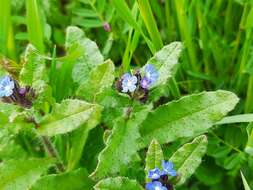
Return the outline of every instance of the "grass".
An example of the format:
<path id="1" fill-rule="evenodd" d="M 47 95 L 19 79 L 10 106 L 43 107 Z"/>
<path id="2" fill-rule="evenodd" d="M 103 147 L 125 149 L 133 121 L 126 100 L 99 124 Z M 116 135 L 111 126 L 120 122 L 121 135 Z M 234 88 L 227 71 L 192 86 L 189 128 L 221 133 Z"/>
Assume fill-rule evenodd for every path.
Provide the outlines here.
<path id="1" fill-rule="evenodd" d="M 71 74 L 71 62 L 79 51 L 61 58 L 56 58 L 64 54 L 63 34 L 66 26 L 76 24 L 82 27 L 88 37 L 97 42 L 105 57 L 110 58 L 121 68 L 120 72 L 128 71 L 133 67 L 142 65 L 164 45 L 176 40 L 184 42 L 185 50 L 176 77 L 172 79 L 169 86 L 171 99 L 176 99 L 186 94 L 207 90 L 227 89 L 236 93 L 241 99 L 240 104 L 234 112 L 238 114 L 252 113 L 253 109 L 253 8 L 251 1 L 235 0 L 157 0 L 103 0 L 91 1 L 79 0 L 66 2 L 58 0 L 42 3 L 37 0 L 20 1 L 22 9 L 16 10 L 14 1 L 3 1 L 0 7 L 0 53 L 14 61 L 19 62 L 16 54 L 23 51 L 26 43 L 31 43 L 45 56 L 50 56 L 50 82 L 53 87 L 53 92 L 58 101 L 67 96 L 70 87 L 74 84 L 65 77 Z M 244 153 L 246 135 L 247 133 L 245 124 L 230 125 L 229 128 L 214 129 L 211 133 L 216 135 L 222 139 L 223 144 L 217 141 L 212 142 L 219 144 L 218 153 L 224 155 L 224 144 L 234 147 Z M 240 162 L 230 159 L 235 166 L 229 169 L 224 166 L 221 159 L 210 155 L 205 159 L 210 162 L 222 172 L 222 179 L 229 178 L 227 188 L 234 189 L 242 187 L 236 184 L 240 179 L 239 169 L 243 170 L 244 175 L 249 179 L 253 176 L 247 170 L 247 162 L 252 164 L 250 160 Z M 211 189 L 216 187 L 215 185 L 196 181 L 196 175 L 187 185 L 201 189 Z M 63 61 L 60 72 L 56 74 L 56 65 L 57 59 Z M 107 32 L 102 28 L 105 22 L 109 22 L 111 30 Z M 29 38 L 17 39 L 19 33 L 26 33 Z M 27 21 L 21 25 L 14 22 L 15 18 Z M 48 25 L 51 30 L 45 30 Z M 253 185 L 252 179 L 248 184 Z M 57 19 L 51 15 L 56 15 Z M 60 15 L 64 15 L 61 20 Z M 49 36 L 48 41 L 45 36 Z M 238 120 L 246 118 L 240 117 Z M 233 133 L 239 135 L 235 137 Z M 211 140 L 213 135 L 209 135 Z"/>

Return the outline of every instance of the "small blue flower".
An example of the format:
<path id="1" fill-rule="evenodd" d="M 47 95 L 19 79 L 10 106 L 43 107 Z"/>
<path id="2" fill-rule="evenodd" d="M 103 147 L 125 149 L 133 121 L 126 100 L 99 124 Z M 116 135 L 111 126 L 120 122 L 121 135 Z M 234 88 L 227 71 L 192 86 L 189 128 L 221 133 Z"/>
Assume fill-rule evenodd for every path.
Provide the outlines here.
<path id="1" fill-rule="evenodd" d="M 174 166 L 172 162 L 168 161 L 169 162 L 163 161 L 162 164 L 162 166 L 164 174 L 165 174 L 175 177 L 177 174 L 176 169 L 175 171 Z"/>
<path id="2" fill-rule="evenodd" d="M 2 78 L 0 82 L 0 97 L 8 97 L 12 95 L 13 94 L 13 90 L 15 86 L 14 81 L 8 76 L 6 76 Z"/>
<path id="3" fill-rule="evenodd" d="M 145 67 L 145 74 L 144 74 L 150 82 L 150 85 L 153 85 L 157 80 L 159 76 L 159 75 L 156 69 L 155 68 L 152 64 L 147 64 Z"/>
<path id="4" fill-rule="evenodd" d="M 155 181 L 153 182 L 151 182 L 145 185 L 147 186 L 146 187 L 145 186 L 146 190 L 167 190 L 167 188 L 163 186 L 161 182 Z"/>
<path id="5" fill-rule="evenodd" d="M 149 85 L 150 87 L 151 82 L 147 77 L 143 77 L 140 83 L 141 87 L 145 89 L 148 89 Z"/>
<path id="6" fill-rule="evenodd" d="M 129 91 L 130 92 L 134 92 L 136 88 L 137 81 L 137 77 L 135 76 L 130 75 L 132 74 L 127 73 L 123 75 L 122 78 L 122 92 L 124 92 L 125 93 Z"/>
<path id="7" fill-rule="evenodd" d="M 153 180 L 159 179 L 161 175 L 161 170 L 159 168 L 155 168 L 155 169 L 149 171 L 148 174 L 148 178 L 149 178 Z"/>

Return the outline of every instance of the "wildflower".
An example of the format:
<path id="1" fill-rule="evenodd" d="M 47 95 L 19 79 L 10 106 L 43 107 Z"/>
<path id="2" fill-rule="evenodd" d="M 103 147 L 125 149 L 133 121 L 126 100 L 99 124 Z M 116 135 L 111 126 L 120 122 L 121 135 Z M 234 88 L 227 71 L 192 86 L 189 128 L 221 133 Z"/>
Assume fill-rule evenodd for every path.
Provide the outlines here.
<path id="1" fill-rule="evenodd" d="M 0 82 L 0 97 L 8 97 L 12 95 L 13 93 L 13 91 L 15 87 L 14 81 L 8 76 L 6 76 L 2 78 Z"/>
<path id="2" fill-rule="evenodd" d="M 161 175 L 161 172 L 159 168 L 155 168 L 155 169 L 149 171 L 148 174 L 148 178 L 152 179 L 153 180 L 159 179 Z"/>
<path id="3" fill-rule="evenodd" d="M 175 171 L 174 166 L 172 162 L 168 161 L 169 162 L 163 161 L 162 164 L 164 174 L 165 174 L 175 177 L 177 174 L 176 169 Z"/>
<path id="4" fill-rule="evenodd" d="M 127 73 L 123 75 L 122 78 L 122 92 L 128 93 L 126 92 L 130 91 L 128 92 L 134 92 L 137 86 L 136 87 L 137 81 L 137 77 L 135 76 L 130 75 L 132 74 Z"/>
<path id="5" fill-rule="evenodd" d="M 151 82 L 147 77 L 143 77 L 140 83 L 141 87 L 144 89 L 148 89 L 149 85 L 150 87 Z"/>
<path id="6" fill-rule="evenodd" d="M 161 182 L 157 181 L 153 181 L 155 182 L 151 182 L 145 185 L 147 186 L 146 187 L 145 186 L 146 190 L 167 190 L 167 188 L 163 186 Z"/>
<path id="7" fill-rule="evenodd" d="M 157 71 L 153 65 L 151 64 L 149 64 L 145 66 L 144 72 L 145 72 L 144 74 L 146 78 L 149 82 L 149 86 L 153 85 L 157 80 L 159 76 L 158 72 Z"/>

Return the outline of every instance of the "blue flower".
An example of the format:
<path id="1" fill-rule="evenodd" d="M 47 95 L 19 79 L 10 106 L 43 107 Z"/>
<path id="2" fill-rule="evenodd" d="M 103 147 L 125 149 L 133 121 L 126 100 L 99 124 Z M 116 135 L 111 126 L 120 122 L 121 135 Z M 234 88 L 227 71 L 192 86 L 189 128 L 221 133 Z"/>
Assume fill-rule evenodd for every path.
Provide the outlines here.
<path id="1" fill-rule="evenodd" d="M 164 174 L 165 174 L 175 177 L 177 174 L 176 169 L 175 171 L 174 166 L 172 162 L 168 161 L 169 162 L 163 161 L 162 164 L 162 166 Z"/>
<path id="2" fill-rule="evenodd" d="M 8 97 L 12 95 L 13 94 L 13 90 L 15 86 L 14 81 L 8 76 L 6 76 L 2 78 L 0 82 L 0 97 Z"/>
<path id="3" fill-rule="evenodd" d="M 148 178 L 155 180 L 160 178 L 161 174 L 161 170 L 159 168 L 155 168 L 155 169 L 149 171 L 148 174 Z"/>
<path id="4" fill-rule="evenodd" d="M 146 190 L 167 190 L 167 188 L 163 186 L 161 182 L 155 181 L 153 182 L 151 182 L 145 185 L 147 186 L 146 187 L 145 186 Z"/>
<path id="5" fill-rule="evenodd" d="M 137 77 L 135 76 L 130 75 L 132 74 L 127 73 L 123 75 L 122 78 L 122 92 L 126 92 L 125 93 L 129 91 L 130 92 L 134 92 L 136 88 L 137 81 Z"/>
<path id="6" fill-rule="evenodd" d="M 153 65 L 151 64 L 147 64 L 145 67 L 144 71 L 146 72 L 144 74 L 146 78 L 150 81 L 150 85 L 153 85 L 157 80 L 159 76 L 159 75 L 157 71 Z"/>
<path id="7" fill-rule="evenodd" d="M 147 77 L 143 77 L 140 83 L 141 87 L 145 89 L 148 89 L 149 85 L 150 87 L 151 82 Z"/>

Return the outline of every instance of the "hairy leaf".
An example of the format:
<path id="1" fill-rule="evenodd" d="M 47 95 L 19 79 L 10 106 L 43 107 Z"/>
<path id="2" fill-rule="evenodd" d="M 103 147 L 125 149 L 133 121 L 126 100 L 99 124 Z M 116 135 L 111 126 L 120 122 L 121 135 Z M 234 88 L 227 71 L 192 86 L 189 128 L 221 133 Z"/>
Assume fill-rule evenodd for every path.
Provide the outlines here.
<path id="1" fill-rule="evenodd" d="M 98 105 L 85 102 L 86 101 L 76 100 L 67 99 L 63 101 L 62 100 L 61 104 L 56 104 L 51 113 L 43 118 L 39 125 L 38 131 L 41 135 L 52 136 L 59 134 L 63 134 L 74 130 L 84 124 L 94 120 L 94 116 L 98 120 L 100 117 L 101 108 Z"/>
<path id="2" fill-rule="evenodd" d="M 218 121 L 223 118 L 226 114 L 234 108 L 238 101 L 237 95 L 227 91 L 219 90 L 212 92 L 204 92 L 197 94 L 186 96 L 176 101 L 173 101 L 159 107 L 153 111 L 149 113 L 147 119 L 141 124 L 140 129 L 141 136 L 143 137 L 142 140 L 141 147 L 147 146 L 150 141 L 155 138 L 161 143 L 166 143 L 171 142 L 179 138 L 186 137 L 193 137 L 203 133 L 207 131 L 213 125 Z"/>
<path id="3" fill-rule="evenodd" d="M 42 80 L 46 81 L 47 79 L 46 71 L 45 62 L 42 56 L 40 56 L 35 48 L 35 47 L 30 44 L 29 44 L 26 49 L 25 53 L 24 62 L 23 68 L 21 69 L 20 76 L 20 80 L 23 84 L 32 86 L 33 83 L 38 80 Z"/>
<path id="4" fill-rule="evenodd" d="M 147 174 L 149 170 L 151 170 L 157 167 L 161 169 L 161 164 L 164 159 L 163 154 L 163 152 L 159 143 L 156 139 L 153 139 L 148 149 L 148 151 L 146 157 L 146 165 L 145 169 L 146 173 Z M 150 179 L 147 179 L 147 181 L 150 181 Z"/>
<path id="5" fill-rule="evenodd" d="M 93 101 L 96 95 L 100 93 L 105 89 L 111 86 L 114 80 L 114 64 L 112 63 L 113 62 L 109 60 L 103 63 L 104 64 L 97 65 L 95 69 L 91 71 L 91 72 L 88 78 L 85 82 L 80 85 L 77 91 L 77 95 L 84 98 L 89 101 Z"/>
<path id="6" fill-rule="evenodd" d="M 100 153 L 99 158 L 99 162 L 95 171 L 91 175 L 93 179 L 98 180 L 110 176 L 114 176 L 124 170 L 131 161 L 132 158 L 136 153 L 138 149 L 138 143 L 137 141 L 140 136 L 138 126 L 145 118 L 148 112 L 149 107 L 140 111 L 141 112 L 134 113 L 130 119 L 127 119 L 123 117 L 118 120 L 115 124 L 111 134 L 107 142 L 105 149 Z"/>
<path id="7" fill-rule="evenodd" d="M 51 159 L 37 159 L 33 158 L 35 159 L 17 160 L 11 160 L 4 162 L 0 164 L 0 189 L 3 190 L 29 190 L 31 185 L 34 184 L 47 169 L 47 168 L 51 166 L 53 162 L 52 161 Z"/>
<path id="8" fill-rule="evenodd" d="M 102 180 L 95 186 L 95 190 L 129 190 L 143 190 L 143 189 L 140 184 L 136 181 L 135 180 L 131 180 L 125 177 L 117 177 L 115 178 L 109 178 Z"/>
<path id="9" fill-rule="evenodd" d="M 188 178 L 193 174 L 201 162 L 201 160 L 205 153 L 207 148 L 207 137 L 203 135 L 196 138 L 190 143 L 188 143 L 184 145 L 174 153 L 170 159 L 170 160 L 174 165 L 180 178 L 179 182 L 176 184 L 179 185 L 183 184 L 186 180 Z"/>
<path id="10" fill-rule="evenodd" d="M 166 83 L 173 73 L 173 68 L 178 64 L 178 60 L 183 48 L 183 46 L 181 42 L 173 42 L 170 44 L 165 46 L 152 57 L 147 63 L 148 64 L 153 64 L 158 70 L 159 76 L 158 80 L 154 85 L 153 87 L 161 85 Z"/>
<path id="11" fill-rule="evenodd" d="M 79 83 L 80 84 L 84 82 L 87 78 L 89 73 L 93 68 L 99 64 L 103 63 L 103 57 L 98 48 L 95 42 L 91 41 L 90 39 L 86 38 L 83 31 L 77 27 L 76 27 L 71 26 L 67 28 L 66 44 L 65 45 L 68 51 L 69 52 L 70 52 L 74 49 L 78 48 L 80 51 L 80 55 L 78 59 L 77 58 L 76 63 L 74 66 L 72 74 L 72 77 L 74 81 Z"/>
<path id="12" fill-rule="evenodd" d="M 60 174 L 54 174 L 46 176 L 41 178 L 32 186 L 31 190 L 79 190 L 92 190 L 93 182 L 88 178 L 88 174 L 86 170 L 84 169 L 79 169 L 77 170 Z"/>

